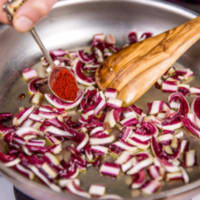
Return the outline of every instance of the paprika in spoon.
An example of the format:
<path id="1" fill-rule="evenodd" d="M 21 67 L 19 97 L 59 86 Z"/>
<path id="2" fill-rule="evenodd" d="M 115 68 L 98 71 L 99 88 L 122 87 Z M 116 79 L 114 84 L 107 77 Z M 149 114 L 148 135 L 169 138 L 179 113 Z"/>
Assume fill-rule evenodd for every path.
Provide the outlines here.
<path id="1" fill-rule="evenodd" d="M 65 101 L 75 101 L 79 90 L 77 85 L 76 80 L 73 74 L 67 69 L 63 67 L 54 67 L 49 77 L 49 86 L 55 95 Z"/>

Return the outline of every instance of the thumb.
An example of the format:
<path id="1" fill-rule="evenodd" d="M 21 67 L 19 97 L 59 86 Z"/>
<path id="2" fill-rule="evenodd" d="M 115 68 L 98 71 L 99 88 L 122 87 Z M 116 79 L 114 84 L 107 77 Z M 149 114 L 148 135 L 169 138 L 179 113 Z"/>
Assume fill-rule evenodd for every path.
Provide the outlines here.
<path id="1" fill-rule="evenodd" d="M 48 14 L 48 13 L 52 7 L 57 1 L 58 0 L 27 0 L 23 5 L 17 12 L 14 17 L 13 24 L 16 30 L 20 32 L 24 32 L 28 31 L 43 17 Z"/>

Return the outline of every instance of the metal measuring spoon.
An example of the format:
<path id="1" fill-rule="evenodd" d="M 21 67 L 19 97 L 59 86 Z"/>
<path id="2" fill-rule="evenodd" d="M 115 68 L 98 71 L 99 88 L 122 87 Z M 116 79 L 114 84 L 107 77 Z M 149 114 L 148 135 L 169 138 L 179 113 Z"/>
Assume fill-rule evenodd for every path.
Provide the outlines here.
<path id="1" fill-rule="evenodd" d="M 50 73 L 48 77 L 48 86 L 52 93 L 59 98 L 64 101 L 70 102 L 68 101 L 73 101 L 76 99 L 67 99 L 63 98 L 60 94 L 63 92 L 64 94 L 65 87 L 59 87 L 64 91 L 60 91 L 59 93 L 53 89 L 59 75 L 60 74 L 70 73 L 74 78 L 74 76 L 67 68 L 60 66 L 55 66 L 55 65 L 48 51 L 41 40 L 35 28 L 33 28 L 29 31 L 42 52 L 44 57 L 50 66 L 51 68 Z M 8 17 L 9 22 L 12 24 L 14 15 L 16 12 L 23 4 L 26 0 L 8 0 L 8 2 L 3 5 L 3 8 L 6 13 Z M 70 81 L 72 82 L 69 84 L 74 84 L 74 87 L 78 88 L 75 78 L 74 79 Z M 76 96 L 76 98 L 78 94 L 78 90 Z"/>

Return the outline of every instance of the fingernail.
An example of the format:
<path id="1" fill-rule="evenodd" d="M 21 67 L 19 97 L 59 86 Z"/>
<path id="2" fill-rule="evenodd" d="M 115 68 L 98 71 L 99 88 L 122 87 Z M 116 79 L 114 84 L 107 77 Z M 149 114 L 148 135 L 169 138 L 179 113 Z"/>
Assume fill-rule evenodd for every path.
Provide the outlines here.
<path id="1" fill-rule="evenodd" d="M 33 25 L 33 22 L 28 18 L 24 16 L 19 17 L 18 19 L 16 19 L 15 23 L 15 27 L 18 31 L 25 32 L 31 29 Z"/>

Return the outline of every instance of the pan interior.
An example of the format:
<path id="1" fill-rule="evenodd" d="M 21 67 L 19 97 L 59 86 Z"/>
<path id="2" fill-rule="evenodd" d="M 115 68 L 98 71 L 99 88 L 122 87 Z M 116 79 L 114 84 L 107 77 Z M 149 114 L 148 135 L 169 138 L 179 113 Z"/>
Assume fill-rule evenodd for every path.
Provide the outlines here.
<path id="1" fill-rule="evenodd" d="M 38 31 L 42 38 L 48 49 L 55 49 L 59 48 L 72 49 L 78 47 L 84 47 L 88 45 L 93 35 L 97 33 L 112 33 L 116 37 L 120 44 L 125 43 L 128 33 L 133 30 L 140 33 L 147 31 L 157 34 L 180 24 L 193 17 L 193 14 L 185 12 L 180 13 L 179 10 L 173 10 L 166 7 L 160 7 L 153 4 L 146 4 L 142 1 L 111 1 L 113 0 L 103 1 L 77 1 L 69 3 L 62 2 L 51 12 L 49 16 L 40 23 L 37 27 Z M 1 60 L 0 65 L 0 112 L 10 112 L 15 113 L 19 107 L 29 105 L 28 98 L 23 100 L 19 100 L 18 96 L 28 90 L 27 86 L 21 78 L 21 69 L 35 64 L 39 59 L 41 55 L 39 50 L 28 33 L 22 35 L 9 28 L 3 30 L 3 27 L 0 27 L 0 46 L 1 44 L 0 56 Z M 91 169 L 80 177 L 84 187 L 88 190 L 89 185 L 94 182 L 103 183 L 108 187 L 108 193 L 114 193 L 127 198 L 131 196 L 130 190 L 125 183 L 125 177 L 121 177 L 117 180 L 106 177 L 99 176 L 96 170 Z M 192 69 L 195 73 L 195 78 L 192 80 L 191 85 L 200 86 L 200 58 L 198 54 L 200 47 L 200 43 L 197 43 L 178 61 L 184 66 Z M 166 100 L 168 95 L 162 93 L 154 88 L 152 88 L 135 104 L 143 108 L 146 107 L 146 103 L 155 100 Z M 200 177 L 200 168 L 198 167 L 200 160 L 199 142 L 192 136 L 186 134 L 185 137 L 191 142 L 191 146 L 196 150 L 198 158 L 198 166 L 189 170 L 190 178 L 190 182 L 196 182 Z M 176 187 L 184 185 L 182 182 L 171 182 L 173 183 L 164 184 L 163 191 L 167 191 Z"/>

